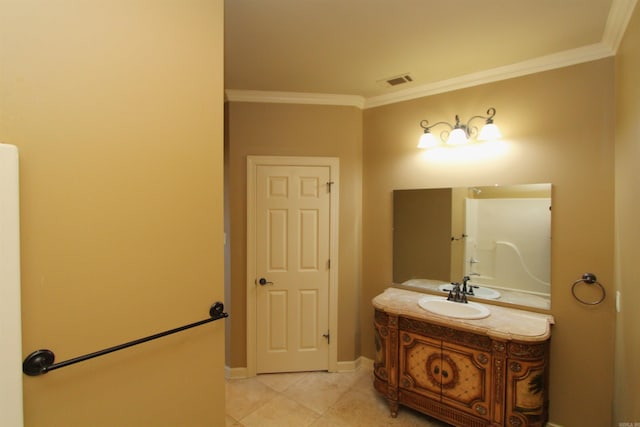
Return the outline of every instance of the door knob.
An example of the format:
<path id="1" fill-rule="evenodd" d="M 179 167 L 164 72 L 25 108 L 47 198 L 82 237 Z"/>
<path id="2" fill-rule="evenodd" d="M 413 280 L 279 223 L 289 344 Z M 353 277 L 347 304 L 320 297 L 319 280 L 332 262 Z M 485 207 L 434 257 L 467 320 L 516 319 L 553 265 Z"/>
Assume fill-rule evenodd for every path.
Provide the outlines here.
<path id="1" fill-rule="evenodd" d="M 258 285 L 259 283 L 261 286 L 270 285 L 268 284 L 273 285 L 273 282 L 268 281 L 264 278 L 260 278 L 258 281 Z"/>

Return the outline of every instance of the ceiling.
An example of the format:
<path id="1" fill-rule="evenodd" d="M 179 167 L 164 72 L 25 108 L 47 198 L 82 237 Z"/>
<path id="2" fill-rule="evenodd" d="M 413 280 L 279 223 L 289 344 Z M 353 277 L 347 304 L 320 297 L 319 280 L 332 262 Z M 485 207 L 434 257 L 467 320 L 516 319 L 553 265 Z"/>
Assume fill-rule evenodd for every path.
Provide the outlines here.
<path id="1" fill-rule="evenodd" d="M 363 100 L 364 106 L 381 104 L 568 65 L 613 55 L 637 0 L 309 0 L 225 0 L 225 87 L 227 94 L 293 93 L 337 95 Z M 411 81 L 393 86 L 385 82 L 390 78 L 409 74 Z"/>

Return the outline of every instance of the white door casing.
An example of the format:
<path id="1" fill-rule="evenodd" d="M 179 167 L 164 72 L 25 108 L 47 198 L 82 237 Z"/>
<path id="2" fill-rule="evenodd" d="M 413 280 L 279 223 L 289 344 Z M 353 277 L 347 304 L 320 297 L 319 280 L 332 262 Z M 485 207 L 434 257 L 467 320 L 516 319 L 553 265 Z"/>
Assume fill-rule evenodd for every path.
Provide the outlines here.
<path id="1" fill-rule="evenodd" d="M 20 259 L 19 204 L 19 173 L 18 150 L 16 146 L 0 143 L 0 349 L 0 418 L 0 426 L 16 427 L 23 426 L 22 352 L 21 333 L 21 304 Z"/>
<path id="2" fill-rule="evenodd" d="M 337 371 L 337 276 L 338 194 L 339 163 L 337 158 L 248 156 L 247 165 L 247 362 L 247 375 L 252 376 L 258 373 L 321 370 Z"/>

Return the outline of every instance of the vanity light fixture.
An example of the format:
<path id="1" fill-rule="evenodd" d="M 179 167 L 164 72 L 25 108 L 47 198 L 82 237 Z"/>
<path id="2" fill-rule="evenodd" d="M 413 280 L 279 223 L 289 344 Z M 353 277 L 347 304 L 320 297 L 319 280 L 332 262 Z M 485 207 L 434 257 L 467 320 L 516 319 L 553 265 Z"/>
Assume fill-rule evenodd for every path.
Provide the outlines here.
<path id="1" fill-rule="evenodd" d="M 498 128 L 492 120 L 496 113 L 496 109 L 492 107 L 487 110 L 487 116 L 476 115 L 470 118 L 466 124 L 461 124 L 458 114 L 455 117 L 455 125 L 442 121 L 429 126 L 428 120 L 422 120 L 419 125 L 424 129 L 424 133 L 419 140 L 418 147 L 424 149 L 440 146 L 441 144 L 431 132 L 431 129 L 442 124 L 448 126 L 450 130 L 443 130 L 440 134 L 440 140 L 447 145 L 451 146 L 467 144 L 471 138 L 480 141 L 486 141 L 495 140 L 501 138 L 501 134 Z M 479 132 L 477 126 L 473 126 L 472 122 L 477 119 L 482 119 L 486 121 L 484 125 Z"/>

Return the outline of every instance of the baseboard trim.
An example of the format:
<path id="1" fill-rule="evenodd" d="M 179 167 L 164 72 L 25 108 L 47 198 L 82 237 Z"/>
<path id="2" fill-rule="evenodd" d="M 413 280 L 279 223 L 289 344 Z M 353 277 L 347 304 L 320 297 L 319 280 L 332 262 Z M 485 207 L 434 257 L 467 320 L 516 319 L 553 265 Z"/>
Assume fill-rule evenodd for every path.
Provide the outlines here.
<path id="1" fill-rule="evenodd" d="M 231 368 L 227 366 L 225 366 L 225 378 L 228 379 L 239 379 L 248 378 L 248 371 L 246 367 Z"/>
<path id="2" fill-rule="evenodd" d="M 351 372 L 357 370 L 361 366 L 365 366 L 373 363 L 371 360 L 361 356 L 353 361 L 342 361 L 337 363 L 337 372 Z"/>
<path id="3" fill-rule="evenodd" d="M 362 356 L 353 361 L 341 361 L 337 362 L 337 370 L 334 372 L 351 372 L 357 370 L 360 366 L 373 367 L 373 360 Z M 249 377 L 247 367 L 241 367 L 231 368 L 225 365 L 225 379 L 243 379 Z M 555 427 L 550 425 L 549 427 Z M 557 427 L 562 427 L 560 426 L 554 426 Z"/>

